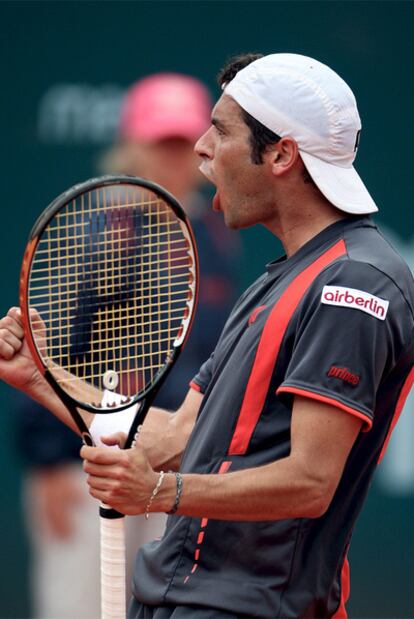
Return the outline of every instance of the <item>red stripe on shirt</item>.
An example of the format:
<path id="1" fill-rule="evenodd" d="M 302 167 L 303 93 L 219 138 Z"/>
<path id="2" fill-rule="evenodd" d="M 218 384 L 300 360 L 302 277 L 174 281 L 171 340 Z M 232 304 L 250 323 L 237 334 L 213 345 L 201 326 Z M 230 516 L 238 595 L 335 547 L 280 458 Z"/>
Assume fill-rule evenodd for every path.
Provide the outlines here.
<path id="1" fill-rule="evenodd" d="M 197 547 L 194 554 L 194 562 L 191 570 L 189 575 L 185 576 L 184 581 L 184 585 L 189 581 L 190 577 L 197 569 L 199 564 L 200 552 L 200 548 L 203 543 L 205 535 L 204 531 L 200 531 L 197 538 Z M 231 465 L 231 461 L 223 461 L 219 467 L 218 474 L 222 474 L 226 473 L 229 469 Z M 208 518 L 202 518 L 200 528 L 202 529 L 206 527 L 208 523 Z"/>
<path id="2" fill-rule="evenodd" d="M 341 597 L 339 607 L 331 619 L 347 619 L 348 615 L 345 606 L 350 594 L 350 574 L 349 563 L 347 557 L 345 557 L 341 573 Z"/>
<path id="3" fill-rule="evenodd" d="M 345 242 L 341 240 L 336 243 L 309 266 L 297 275 L 281 296 L 273 308 L 266 322 L 260 339 L 251 373 L 250 374 L 239 416 L 229 449 L 229 455 L 244 454 L 247 450 L 252 434 L 262 411 L 268 391 L 273 371 L 279 352 L 282 341 L 291 318 L 306 291 L 320 272 L 339 257 L 346 254 Z"/>
<path id="4" fill-rule="evenodd" d="M 386 450 L 392 433 L 399 418 L 414 381 L 414 366 L 410 372 L 404 383 L 399 396 L 393 417 L 392 422 L 380 454 L 378 461 L 378 463 L 381 462 Z"/>
<path id="5" fill-rule="evenodd" d="M 231 465 L 231 461 L 223 461 L 220 466 L 219 469 L 218 473 L 221 474 L 222 474 L 226 473 L 229 469 Z"/>
<path id="6" fill-rule="evenodd" d="M 202 393 L 202 389 L 201 389 L 200 385 L 193 381 L 192 380 L 189 384 L 189 387 L 193 389 L 198 392 Z"/>

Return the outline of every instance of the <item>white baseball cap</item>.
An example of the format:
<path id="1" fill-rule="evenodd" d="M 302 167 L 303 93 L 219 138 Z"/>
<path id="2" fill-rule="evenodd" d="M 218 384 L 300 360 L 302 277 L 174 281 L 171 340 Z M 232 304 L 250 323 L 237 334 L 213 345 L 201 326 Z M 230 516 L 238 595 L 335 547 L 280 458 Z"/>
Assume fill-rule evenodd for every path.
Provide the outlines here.
<path id="1" fill-rule="evenodd" d="M 302 160 L 314 182 L 327 199 L 340 210 L 354 214 L 366 214 L 379 211 L 353 165 L 358 146 L 361 124 L 355 98 L 349 86 L 331 69 L 317 60 L 297 54 L 271 54 L 256 60 L 238 72 L 232 81 L 225 85 L 224 93 L 232 97 L 243 109 L 269 129 L 281 137 L 291 136 L 297 143 Z"/>

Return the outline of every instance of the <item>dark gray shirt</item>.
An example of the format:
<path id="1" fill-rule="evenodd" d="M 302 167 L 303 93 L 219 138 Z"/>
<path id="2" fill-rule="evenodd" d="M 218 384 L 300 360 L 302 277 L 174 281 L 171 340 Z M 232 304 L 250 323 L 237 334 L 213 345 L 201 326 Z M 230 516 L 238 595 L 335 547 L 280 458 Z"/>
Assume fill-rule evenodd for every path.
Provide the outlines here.
<path id="1" fill-rule="evenodd" d="M 148 604 L 182 604 L 207 606 L 255 617 L 276 619 L 346 617 L 344 606 L 348 586 L 347 553 L 352 531 L 392 424 L 401 408 L 413 376 L 414 344 L 414 283 L 409 269 L 383 237 L 369 217 L 350 217 L 335 223 L 316 236 L 291 257 L 272 262 L 265 273 L 242 295 L 229 318 L 214 352 L 193 380 L 192 386 L 205 394 L 196 424 L 183 458 L 182 472 L 223 474 L 272 462 L 289 455 L 292 403 L 295 393 L 337 406 L 339 414 L 351 414 L 363 419 L 363 429 L 353 447 L 331 505 L 323 517 L 256 522 L 223 521 L 175 516 L 169 518 L 164 538 L 148 545 L 138 554 L 134 590 L 137 599 Z"/>

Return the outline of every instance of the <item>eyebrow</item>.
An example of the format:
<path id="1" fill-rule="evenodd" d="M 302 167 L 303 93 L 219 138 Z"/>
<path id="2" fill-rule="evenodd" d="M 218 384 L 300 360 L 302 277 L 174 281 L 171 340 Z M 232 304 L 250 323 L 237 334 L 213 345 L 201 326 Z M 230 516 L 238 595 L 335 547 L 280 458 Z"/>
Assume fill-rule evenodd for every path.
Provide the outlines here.
<path id="1" fill-rule="evenodd" d="M 211 120 L 211 124 L 222 130 L 226 129 L 226 125 L 216 117 L 212 117 Z"/>

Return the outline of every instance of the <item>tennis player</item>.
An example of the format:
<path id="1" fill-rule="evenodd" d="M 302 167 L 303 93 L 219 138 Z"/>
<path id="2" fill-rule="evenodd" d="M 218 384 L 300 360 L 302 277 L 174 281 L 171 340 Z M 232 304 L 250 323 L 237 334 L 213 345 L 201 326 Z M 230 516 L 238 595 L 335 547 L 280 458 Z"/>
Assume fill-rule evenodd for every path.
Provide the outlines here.
<path id="1" fill-rule="evenodd" d="M 123 451 L 82 447 L 91 495 L 126 514 L 171 512 L 164 537 L 144 547 L 138 554 L 129 619 L 346 618 L 345 604 L 349 593 L 349 566 L 346 558 L 352 532 L 375 470 L 414 378 L 414 284 L 408 268 L 379 232 L 370 215 L 378 209 L 352 165 L 358 148 L 361 125 L 353 92 L 333 70 L 313 59 L 289 53 L 265 56 L 247 55 L 230 62 L 221 73 L 222 94 L 213 111 L 211 126 L 196 145 L 203 172 L 217 187 L 213 208 L 222 212 L 227 227 L 238 229 L 261 223 L 283 242 L 286 255 L 267 265 L 265 273 L 242 295 L 231 314 L 214 351 L 191 382 L 189 393 L 176 415 L 152 408 L 134 449 Z M 46 403 L 49 393 L 28 360 L 22 362 L 22 337 L 17 310 L 12 310 L 0 325 L 1 374 L 6 380 L 14 367 L 13 383 Z M 66 413 L 50 394 L 49 408 L 65 419 Z M 108 444 L 122 441 L 121 435 L 104 439 Z"/>

